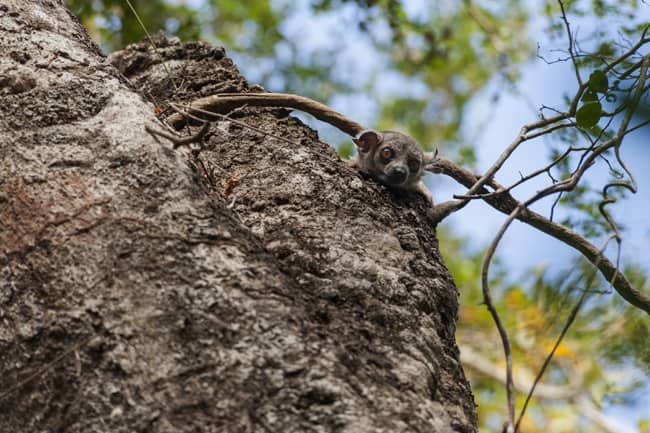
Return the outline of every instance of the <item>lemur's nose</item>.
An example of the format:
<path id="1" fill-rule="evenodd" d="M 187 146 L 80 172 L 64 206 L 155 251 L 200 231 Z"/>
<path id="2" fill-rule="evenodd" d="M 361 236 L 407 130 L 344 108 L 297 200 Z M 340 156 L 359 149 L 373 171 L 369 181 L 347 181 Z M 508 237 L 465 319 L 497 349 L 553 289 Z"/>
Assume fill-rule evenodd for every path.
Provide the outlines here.
<path id="1" fill-rule="evenodd" d="M 388 175 L 389 182 L 393 184 L 400 184 L 406 180 L 407 175 L 407 171 L 402 167 L 398 166 L 391 169 Z"/>

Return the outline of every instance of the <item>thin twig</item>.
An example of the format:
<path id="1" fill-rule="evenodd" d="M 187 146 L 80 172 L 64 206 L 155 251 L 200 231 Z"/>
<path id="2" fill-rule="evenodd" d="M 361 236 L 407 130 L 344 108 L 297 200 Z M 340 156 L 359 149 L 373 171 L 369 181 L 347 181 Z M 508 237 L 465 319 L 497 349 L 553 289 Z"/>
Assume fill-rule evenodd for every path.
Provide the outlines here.
<path id="1" fill-rule="evenodd" d="M 628 129 L 625 134 L 626 135 L 636 130 L 646 126 L 650 124 L 650 119 L 645 121 L 644 121 L 637 125 Z"/>
<path id="2" fill-rule="evenodd" d="M 130 0 L 126 0 L 127 4 L 136 18 L 139 24 L 145 33 L 150 43 L 153 48 L 154 52 L 165 71 L 171 83 L 174 88 L 174 90 L 178 91 L 178 88 L 176 84 L 173 76 L 166 63 L 163 59 L 158 50 L 158 48 L 154 41 L 140 17 L 138 13 L 132 4 Z"/>
<path id="3" fill-rule="evenodd" d="M 629 57 L 635 54 L 641 46 L 649 42 L 650 40 L 646 39 L 646 35 L 650 29 L 650 23 L 644 29 L 640 38 L 629 50 L 621 55 L 607 67 L 602 72 L 607 73 L 612 69 L 625 60 Z M 635 64 L 629 69 L 630 73 L 637 68 L 641 65 Z"/>
<path id="4" fill-rule="evenodd" d="M 175 149 L 181 146 L 188 145 L 192 143 L 200 143 L 204 136 L 206 135 L 210 128 L 210 122 L 205 121 L 202 126 L 200 130 L 195 134 L 186 137 L 182 137 L 171 134 L 164 131 L 152 129 L 149 125 L 145 126 L 145 130 L 151 134 L 155 136 L 160 136 L 169 140 L 173 143 L 173 148 Z"/>
<path id="5" fill-rule="evenodd" d="M 643 60 L 640 71 L 639 79 L 637 84 L 637 88 L 629 107 L 621 123 L 617 136 L 618 138 L 615 144 L 615 154 L 618 161 L 621 166 L 630 178 L 632 191 L 636 193 L 637 187 L 637 183 L 632 173 L 622 159 L 620 155 L 620 149 L 625 133 L 640 100 L 647 75 L 648 66 L 650 61 L 650 55 L 646 55 Z"/>
<path id="6" fill-rule="evenodd" d="M 500 241 L 512 222 L 517 218 L 521 210 L 525 208 L 526 204 L 521 203 L 513 210 L 503 224 L 487 250 L 483 260 L 481 276 L 481 282 L 483 297 L 483 302 L 488 309 L 493 319 L 498 331 L 502 344 L 506 361 L 506 387 L 508 415 L 505 431 L 511 432 L 515 421 L 515 401 L 513 380 L 512 373 L 512 353 L 508 335 L 506 330 L 502 323 L 499 315 L 491 299 L 489 287 L 489 271 L 491 260 Z"/>
<path id="7" fill-rule="evenodd" d="M 562 15 L 562 19 L 565 25 L 567 34 L 569 40 L 569 44 L 568 51 L 574 66 L 574 70 L 579 85 L 581 86 L 583 83 L 579 73 L 579 67 L 577 63 L 576 56 L 574 49 L 574 44 L 573 35 L 571 31 L 569 22 L 567 18 L 563 2 L 562 0 L 558 0 L 561 10 Z"/>
<path id="8" fill-rule="evenodd" d="M 217 112 L 197 107 L 193 105 L 175 104 L 171 103 L 170 105 L 177 110 L 177 113 L 171 117 L 179 116 L 184 119 L 188 117 L 204 122 L 206 120 L 196 115 L 204 114 L 204 116 L 221 118 L 243 127 L 254 131 L 266 136 L 295 145 L 295 142 L 284 137 L 272 134 L 250 125 L 232 118 L 227 115 Z M 229 111 L 232 111 L 232 107 Z"/>
<path id="9" fill-rule="evenodd" d="M 524 141 L 531 140 L 540 136 L 545 135 L 553 131 L 564 128 L 577 126 L 575 122 L 570 122 L 566 123 L 560 123 L 544 129 L 533 134 L 527 135 L 524 137 Z"/>
<path id="10" fill-rule="evenodd" d="M 476 194 L 472 196 L 464 194 L 461 195 L 455 194 L 453 198 L 460 199 L 476 199 L 478 198 L 483 199 L 497 196 L 506 192 L 509 192 L 516 187 L 541 174 L 547 172 L 569 155 L 569 154 L 576 149 L 570 146 L 564 153 L 546 166 L 532 172 L 525 176 L 523 176 L 516 182 L 503 189 L 498 189 L 495 191 L 483 194 Z"/>
<path id="11" fill-rule="evenodd" d="M 506 360 L 506 388 L 508 411 L 508 419 L 505 431 L 510 431 L 513 425 L 515 433 L 519 425 L 515 423 L 515 404 L 514 387 L 512 379 L 512 355 L 508 335 L 492 302 L 489 291 L 489 270 L 492 259 L 501 240 L 511 224 L 517 218 L 521 212 L 540 199 L 546 196 L 542 191 L 523 203 L 518 204 L 516 208 L 512 211 L 500 229 L 487 250 L 483 261 L 481 279 L 483 296 L 483 300 L 492 316 L 500 336 Z M 545 362 L 540 374 L 540 378 L 555 351 L 555 347 Z M 602 257 L 604 257 L 601 250 L 594 265 L 597 268 Z M 568 323 L 559 340 L 556 347 L 575 317 L 575 315 Z M 537 379 L 533 386 L 524 406 L 526 406 L 535 386 Z M 575 310 L 575 314 L 582 303 L 582 299 Z M 618 265 L 613 278 L 615 279 L 618 273 Z M 611 236 L 618 238 L 618 234 Z"/>
<path id="12" fill-rule="evenodd" d="M 65 358 L 90 342 L 90 340 L 96 335 L 90 335 L 83 339 L 77 343 L 72 345 L 65 350 L 51 361 L 44 365 L 28 376 L 0 394 L 0 401 L 1 401 L 18 390 L 24 387 L 54 367 Z"/>

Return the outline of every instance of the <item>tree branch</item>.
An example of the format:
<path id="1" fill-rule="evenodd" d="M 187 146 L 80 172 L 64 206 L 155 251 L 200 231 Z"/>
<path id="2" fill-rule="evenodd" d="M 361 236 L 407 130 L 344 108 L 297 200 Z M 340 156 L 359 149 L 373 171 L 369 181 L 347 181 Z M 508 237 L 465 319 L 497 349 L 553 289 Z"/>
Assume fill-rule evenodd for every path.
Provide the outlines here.
<path id="1" fill-rule="evenodd" d="M 579 73 L 579 69 L 574 48 L 574 41 L 573 36 L 568 19 L 567 18 L 563 2 L 562 0 L 558 0 L 561 10 L 562 19 L 565 25 L 569 44 L 568 51 L 574 66 L 574 70 L 579 85 L 582 85 L 583 83 Z"/>
<path id="2" fill-rule="evenodd" d="M 650 314 L 650 298 L 631 286 L 625 277 L 618 271 L 616 266 L 593 245 L 579 234 L 566 227 L 551 221 L 539 214 L 529 209 L 522 209 L 517 216 L 517 219 L 559 240 L 580 252 L 587 260 L 596 265 L 603 276 L 626 301 Z M 452 178 L 469 189 L 478 182 L 478 176 L 448 160 L 440 159 L 435 166 L 443 173 Z M 516 200 L 507 192 L 499 195 L 483 197 L 484 201 L 497 210 L 505 214 L 509 214 L 522 204 Z M 491 180 L 491 186 L 496 189 L 506 189 L 492 180 Z M 478 193 L 487 194 L 488 190 L 482 188 Z"/>
<path id="3" fill-rule="evenodd" d="M 323 104 L 305 97 L 289 94 L 261 93 L 249 93 L 247 94 L 220 94 L 198 99 L 185 107 L 190 115 L 203 119 L 212 120 L 237 108 L 245 106 L 284 107 L 297 109 L 308 113 L 319 119 L 336 127 L 351 136 L 355 136 L 366 128 Z M 527 209 L 522 209 L 517 216 L 518 220 L 524 222 L 576 249 L 591 262 L 596 264 L 601 273 L 612 285 L 623 298 L 633 305 L 650 314 L 650 298 L 631 286 L 627 280 L 617 269 L 597 248 L 584 238 L 567 227 L 554 223 L 541 215 Z M 490 193 L 482 185 L 488 185 L 496 190 L 507 189 L 493 181 L 493 175 L 517 146 L 528 138 L 524 134 L 531 131 L 543 128 L 570 117 L 574 111 L 573 107 L 568 113 L 561 113 L 550 118 L 540 120 L 523 128 L 521 133 L 484 176 L 479 177 L 448 160 L 440 159 L 435 165 L 437 170 L 451 177 L 469 189 L 466 195 Z M 505 191 L 497 196 L 480 197 L 500 212 L 509 214 L 522 204 Z M 186 113 L 175 113 L 166 119 L 176 130 L 185 125 L 187 117 Z M 449 210 L 456 210 L 460 208 L 460 203 L 449 202 Z M 575 99 L 582 93 L 578 90 Z"/>
<path id="4" fill-rule="evenodd" d="M 366 128 L 330 108 L 325 105 L 311 99 L 297 95 L 276 93 L 249 93 L 245 94 L 233 93 L 226 93 L 213 95 L 195 100 L 187 107 L 190 114 L 208 120 L 214 120 L 216 116 L 210 116 L 206 111 L 223 114 L 245 105 L 261 107 L 283 107 L 296 109 L 310 114 L 316 118 L 333 126 L 353 137 L 357 135 Z M 167 118 L 168 122 L 177 130 L 182 128 L 186 122 L 186 117 L 179 112 Z"/>

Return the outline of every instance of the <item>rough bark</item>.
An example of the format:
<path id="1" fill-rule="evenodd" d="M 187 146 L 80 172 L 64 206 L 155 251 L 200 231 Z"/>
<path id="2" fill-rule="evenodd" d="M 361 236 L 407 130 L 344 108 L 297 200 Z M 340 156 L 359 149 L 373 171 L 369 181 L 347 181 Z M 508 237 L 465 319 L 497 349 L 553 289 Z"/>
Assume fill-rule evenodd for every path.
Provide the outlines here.
<path id="1" fill-rule="evenodd" d="M 0 414 L 0 432 L 317 432 L 476 431 L 476 414 L 454 339 L 458 294 L 438 252 L 434 228 L 427 219 L 419 196 L 401 197 L 348 168 L 314 132 L 284 110 L 252 109 L 233 114 L 238 120 L 293 141 L 293 145 L 224 121 L 209 133 L 201 157 L 217 184 L 210 185 L 189 152 L 146 134 L 144 125 L 158 128 L 154 107 L 225 91 L 244 92 L 249 87 L 222 49 L 203 44 L 159 40 L 161 55 L 181 86 L 176 90 L 148 44 L 135 45 L 106 59 L 60 1 L 5 0 L 0 6 Z"/>

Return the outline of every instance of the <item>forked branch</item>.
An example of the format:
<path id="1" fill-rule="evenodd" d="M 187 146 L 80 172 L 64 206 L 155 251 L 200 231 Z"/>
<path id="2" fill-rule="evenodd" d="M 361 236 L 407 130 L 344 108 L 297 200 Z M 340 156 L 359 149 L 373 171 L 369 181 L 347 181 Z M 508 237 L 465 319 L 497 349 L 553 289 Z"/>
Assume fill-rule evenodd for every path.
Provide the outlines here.
<path id="1" fill-rule="evenodd" d="M 626 278 L 608 258 L 602 254 L 598 248 L 576 232 L 562 225 L 558 224 L 535 212 L 524 207 L 519 212 L 516 219 L 529 225 L 557 239 L 578 251 L 588 260 L 597 266 L 602 275 L 626 301 L 650 314 L 650 298 L 632 286 Z M 465 187 L 470 188 L 478 182 L 478 176 L 448 160 L 440 159 L 437 164 L 442 173 L 452 178 Z M 514 199 L 509 192 L 495 195 L 487 195 L 481 198 L 493 208 L 507 215 L 511 214 L 517 207 L 524 206 L 520 202 Z M 492 186 L 497 190 L 506 188 L 492 181 Z M 476 192 L 482 194 L 490 193 L 487 189 L 483 188 Z"/>

